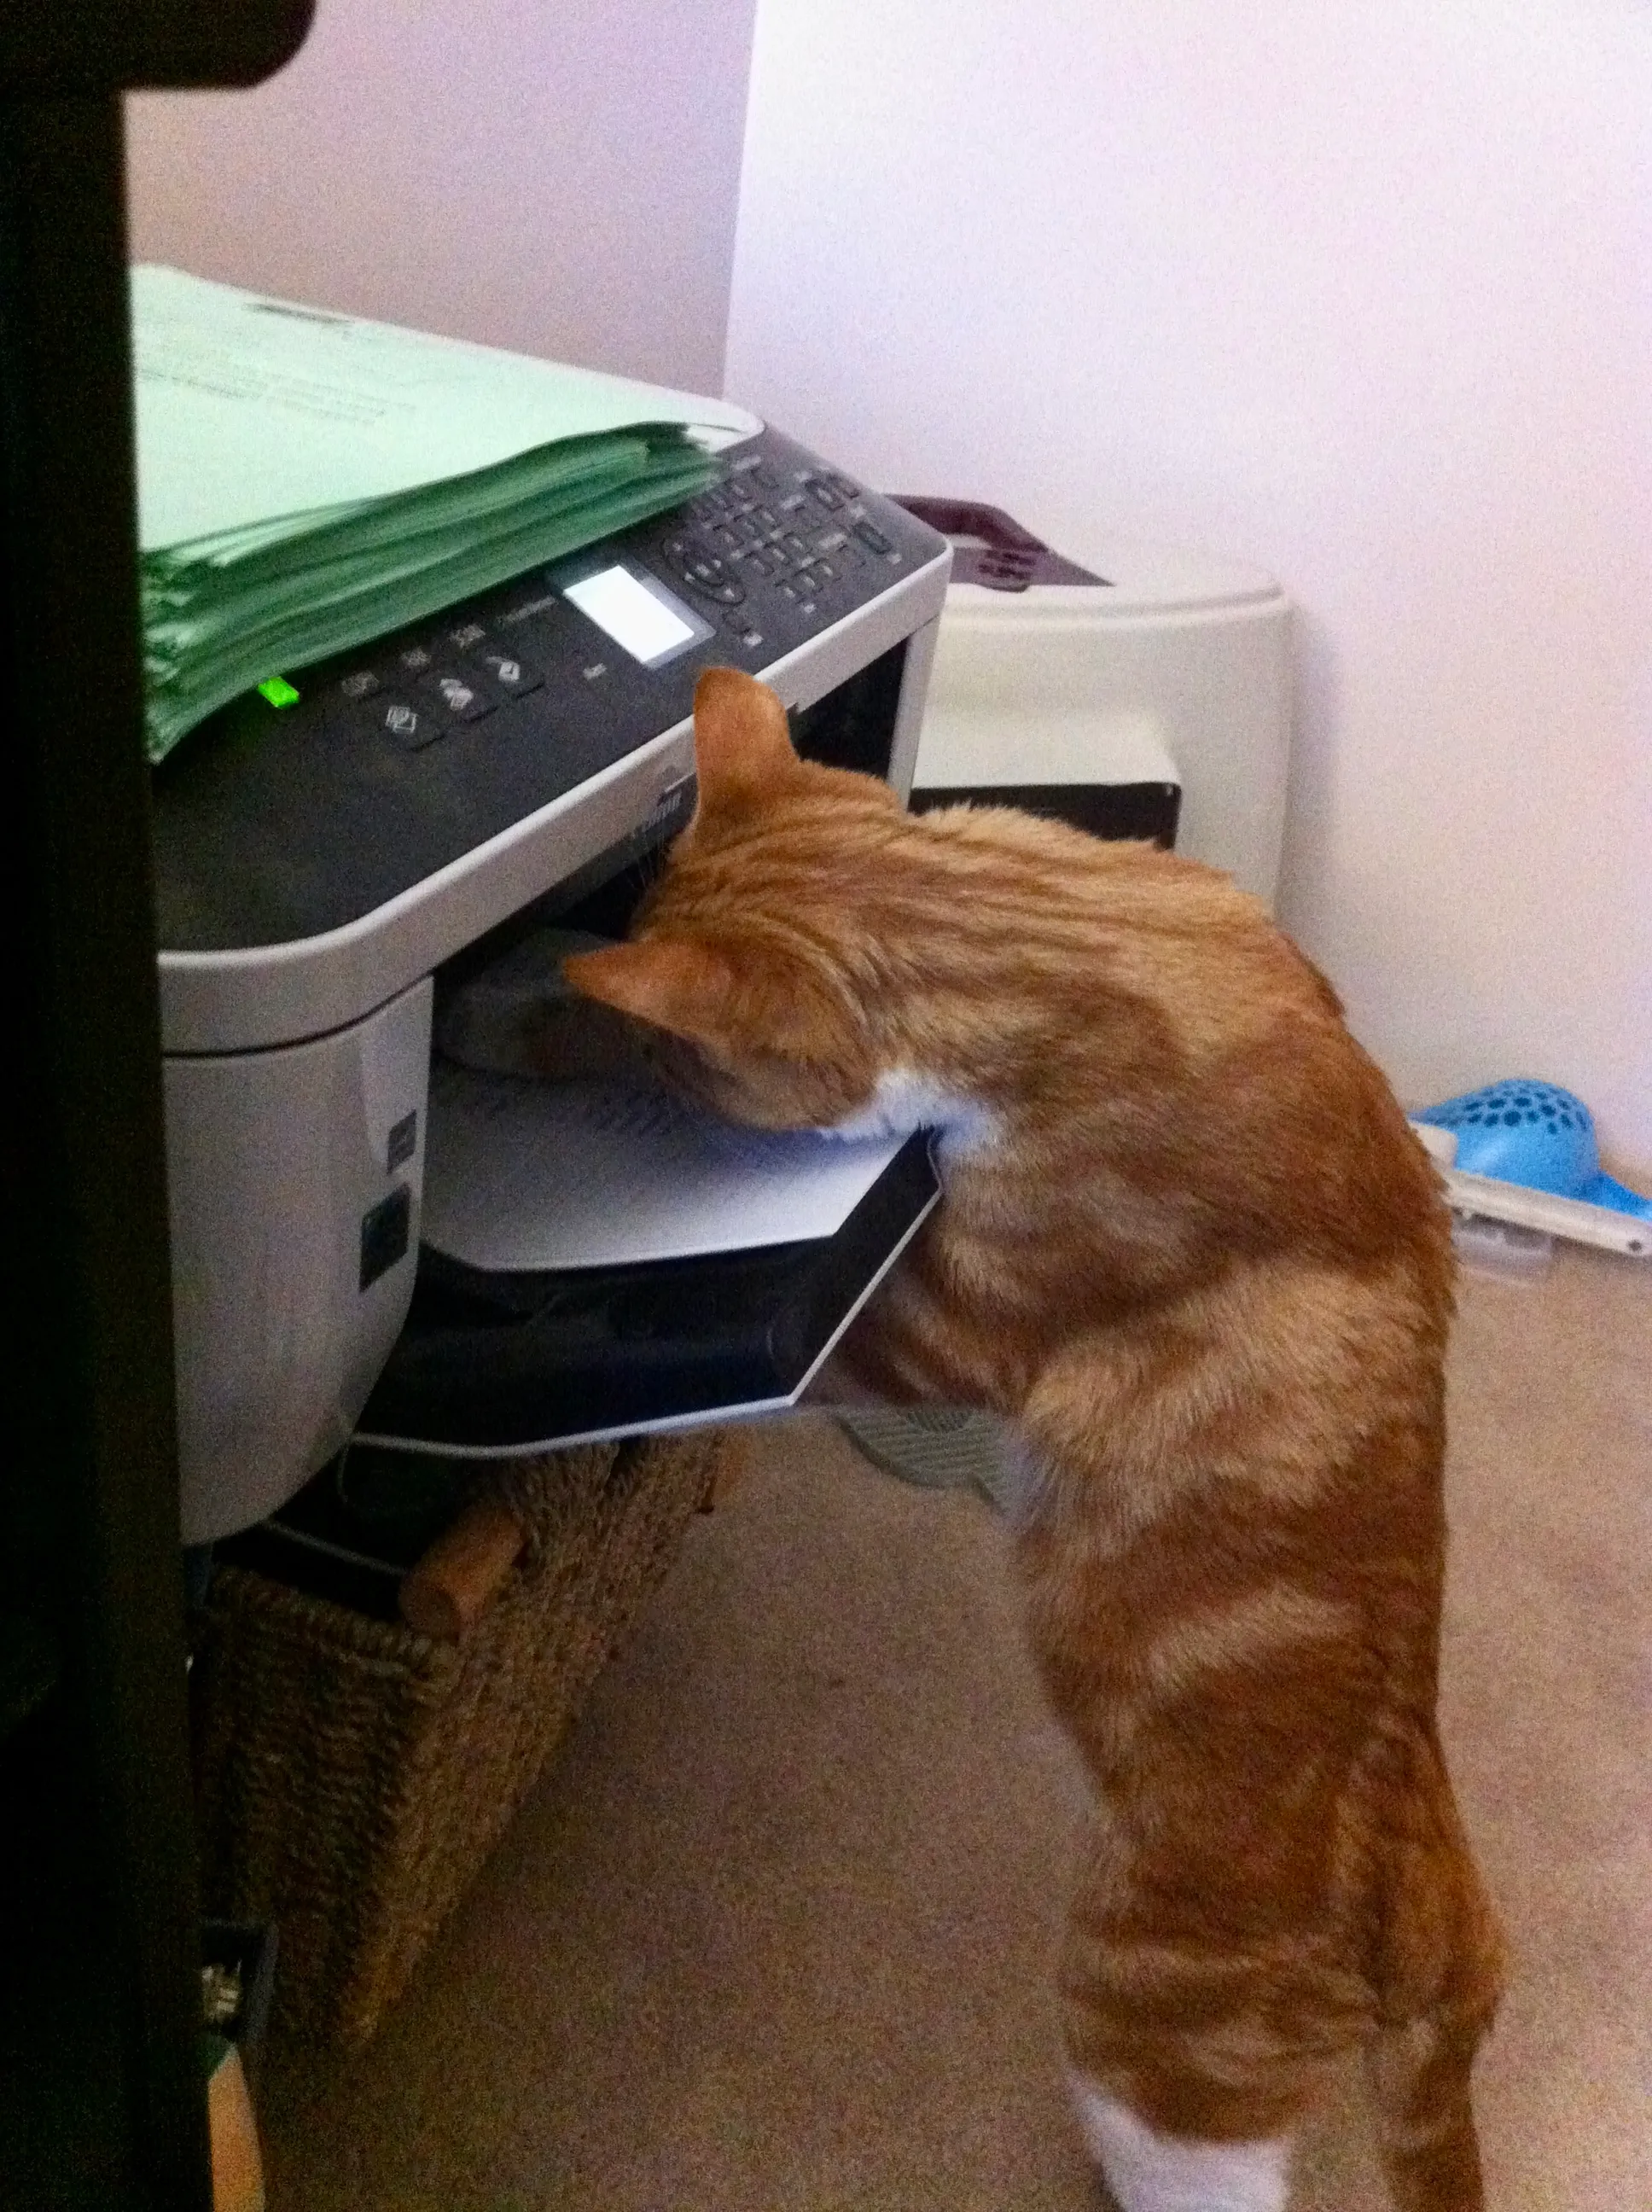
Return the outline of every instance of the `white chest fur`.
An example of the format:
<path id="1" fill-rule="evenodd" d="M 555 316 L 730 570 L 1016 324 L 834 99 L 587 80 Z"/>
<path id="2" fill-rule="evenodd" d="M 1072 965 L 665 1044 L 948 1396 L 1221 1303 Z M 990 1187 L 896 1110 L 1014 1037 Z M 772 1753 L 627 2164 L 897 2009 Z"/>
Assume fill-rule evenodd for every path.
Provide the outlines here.
<path id="1" fill-rule="evenodd" d="M 910 1069 L 893 1069 L 881 1075 L 871 1097 L 860 1108 L 829 1129 L 829 1133 L 847 1139 L 909 1133 L 926 1128 L 938 1133 L 937 1155 L 942 1168 L 995 1143 L 1000 1131 L 998 1116 L 981 1102 L 948 1089 Z"/>

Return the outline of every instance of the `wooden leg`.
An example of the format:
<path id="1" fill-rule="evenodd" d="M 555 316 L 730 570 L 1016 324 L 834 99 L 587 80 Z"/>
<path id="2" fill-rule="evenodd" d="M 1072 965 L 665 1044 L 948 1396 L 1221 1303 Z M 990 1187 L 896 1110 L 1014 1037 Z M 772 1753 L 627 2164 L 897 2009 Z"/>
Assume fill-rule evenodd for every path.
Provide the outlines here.
<path id="1" fill-rule="evenodd" d="M 726 1504 L 744 1480 L 750 1464 L 753 1446 L 750 1425 L 732 1425 L 719 1431 L 717 1447 L 706 1488 L 699 1504 L 699 1510 L 708 1514 Z"/>

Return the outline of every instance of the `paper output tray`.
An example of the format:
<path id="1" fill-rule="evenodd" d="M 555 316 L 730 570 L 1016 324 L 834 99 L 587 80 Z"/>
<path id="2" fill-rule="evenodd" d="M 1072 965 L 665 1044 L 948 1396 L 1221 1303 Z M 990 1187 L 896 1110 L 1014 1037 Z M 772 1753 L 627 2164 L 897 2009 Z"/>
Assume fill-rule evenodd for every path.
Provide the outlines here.
<path id="1" fill-rule="evenodd" d="M 653 1263 L 538 1274 L 503 1273 L 469 1267 L 425 1248 L 409 1320 L 361 1419 L 359 1440 L 380 1446 L 480 1458 L 523 1455 L 584 1442 L 780 1411 L 790 1407 L 934 1204 L 940 1192 L 926 1134 L 908 1139 L 835 1235 L 819 1239 Z"/>

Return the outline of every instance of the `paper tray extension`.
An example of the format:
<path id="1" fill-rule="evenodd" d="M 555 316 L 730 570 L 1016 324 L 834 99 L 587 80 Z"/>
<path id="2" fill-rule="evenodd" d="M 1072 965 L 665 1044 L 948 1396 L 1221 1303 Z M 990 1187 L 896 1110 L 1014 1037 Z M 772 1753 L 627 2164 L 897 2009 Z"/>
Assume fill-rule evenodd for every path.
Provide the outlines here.
<path id="1" fill-rule="evenodd" d="M 835 1234 L 818 1239 L 653 1263 L 541 1274 L 504 1274 L 466 1267 L 425 1248 L 409 1320 L 362 1415 L 357 1434 L 367 1443 L 470 1456 L 508 1456 L 602 1438 L 784 1409 L 795 1402 L 812 1374 L 937 1200 L 939 1188 L 926 1133 L 909 1138 Z"/>

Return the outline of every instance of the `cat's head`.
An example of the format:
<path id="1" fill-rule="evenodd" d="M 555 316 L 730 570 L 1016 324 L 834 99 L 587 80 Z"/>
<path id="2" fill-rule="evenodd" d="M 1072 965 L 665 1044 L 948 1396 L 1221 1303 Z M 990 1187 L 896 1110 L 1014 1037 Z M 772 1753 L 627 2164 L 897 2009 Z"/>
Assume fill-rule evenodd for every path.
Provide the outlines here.
<path id="1" fill-rule="evenodd" d="M 641 908 L 627 943 L 568 957 L 563 971 L 574 989 L 650 1024 L 662 1073 L 691 1097 L 732 1118 L 768 1127 L 836 1127 L 865 1109 L 886 1066 L 878 940 L 866 927 L 883 855 L 904 822 L 896 794 L 877 779 L 800 760 L 791 742 L 785 711 L 773 690 L 737 671 L 714 668 L 701 678 L 694 702 L 698 806 Z"/>

